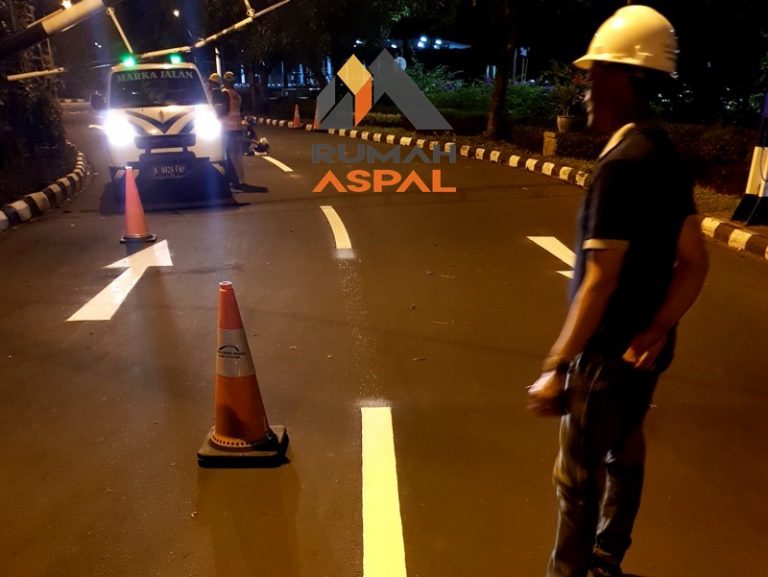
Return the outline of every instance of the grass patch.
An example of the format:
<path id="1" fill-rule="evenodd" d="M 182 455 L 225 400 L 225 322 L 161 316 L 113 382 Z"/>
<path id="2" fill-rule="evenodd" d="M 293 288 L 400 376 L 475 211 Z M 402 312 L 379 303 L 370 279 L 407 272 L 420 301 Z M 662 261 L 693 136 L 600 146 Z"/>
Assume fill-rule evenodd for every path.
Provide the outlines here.
<path id="1" fill-rule="evenodd" d="M 694 189 L 697 206 L 700 213 L 722 219 L 729 220 L 740 200 L 740 196 L 727 195 L 719 193 L 709 187 L 695 185 Z"/>

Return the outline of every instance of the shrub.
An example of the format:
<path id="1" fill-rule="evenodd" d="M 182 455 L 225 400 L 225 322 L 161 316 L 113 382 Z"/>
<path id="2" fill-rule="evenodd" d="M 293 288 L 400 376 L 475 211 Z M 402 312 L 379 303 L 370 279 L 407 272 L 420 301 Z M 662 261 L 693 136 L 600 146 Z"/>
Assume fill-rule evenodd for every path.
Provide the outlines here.
<path id="1" fill-rule="evenodd" d="M 743 193 L 751 161 L 752 151 L 757 141 L 757 133 L 753 131 L 745 131 L 732 126 L 717 125 L 713 126 L 673 124 L 667 126 L 671 137 L 681 156 L 686 162 L 695 180 L 700 183 L 711 188 L 720 193 L 734 195 Z"/>
<path id="2" fill-rule="evenodd" d="M 543 118 L 547 118 L 551 116 L 552 104 L 549 90 L 543 86 L 527 84 L 524 83 L 511 85 L 508 90 L 507 97 L 507 104 L 509 119 L 514 122 L 518 123 L 532 119 Z"/>
<path id="3" fill-rule="evenodd" d="M 567 132 L 558 134 L 557 149 L 557 154 L 561 156 L 580 159 L 593 160 L 597 158 L 608 140 L 608 136 L 585 132 Z"/>
<path id="4" fill-rule="evenodd" d="M 402 115 L 379 112 L 369 112 L 365 117 L 363 123 L 383 127 L 401 127 L 405 119 Z"/>
<path id="5" fill-rule="evenodd" d="M 588 74 L 581 70 L 577 70 L 570 64 L 552 62 L 549 69 L 542 74 L 541 79 L 550 89 L 550 101 L 553 107 L 551 114 L 567 116 L 583 114 L 583 100 L 588 82 Z"/>
<path id="6" fill-rule="evenodd" d="M 511 125 L 509 128 L 509 141 L 514 145 L 534 153 L 540 154 L 542 150 L 544 128 L 524 125 Z"/>
<path id="7" fill-rule="evenodd" d="M 432 104 L 439 109 L 449 109 L 469 111 L 481 111 L 484 113 L 488 108 L 491 96 L 491 86 L 479 83 L 472 83 L 449 90 L 429 94 L 428 97 Z"/>
<path id="8" fill-rule="evenodd" d="M 463 85 L 463 82 L 457 78 L 458 73 L 450 71 L 445 65 L 438 65 L 432 68 L 427 69 L 422 62 L 414 61 L 408 68 L 406 72 L 416 84 L 423 93 L 430 97 L 435 94 L 455 89 Z"/>
<path id="9" fill-rule="evenodd" d="M 712 126 L 681 124 L 670 124 L 666 126 L 674 143 L 682 157 L 686 159 L 695 159 L 699 161 L 722 163 L 737 163 L 749 160 L 758 135 L 753 131 L 747 131 L 731 126 L 718 125 Z"/>
<path id="10" fill-rule="evenodd" d="M 440 111 L 453 129 L 454 133 L 464 135 L 472 135 L 481 133 L 485 130 L 486 124 L 486 114 L 485 110 L 468 110 L 442 109 Z"/>

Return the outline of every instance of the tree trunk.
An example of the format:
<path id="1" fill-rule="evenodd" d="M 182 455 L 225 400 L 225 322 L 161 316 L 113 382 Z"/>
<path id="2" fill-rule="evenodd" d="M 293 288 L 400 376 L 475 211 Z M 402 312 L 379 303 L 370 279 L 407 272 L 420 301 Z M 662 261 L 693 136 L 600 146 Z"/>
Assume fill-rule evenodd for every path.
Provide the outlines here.
<path id="1" fill-rule="evenodd" d="M 252 114 L 256 115 L 259 112 L 258 107 L 258 95 L 259 87 L 257 87 L 257 64 L 254 62 L 249 62 L 246 67 L 246 71 L 248 75 L 249 94 Z"/>
<path id="2" fill-rule="evenodd" d="M 325 57 L 319 53 L 318 53 L 313 59 L 309 67 L 313 74 L 318 85 L 318 88 L 322 90 L 327 84 L 327 80 L 325 74 Z"/>
<path id="3" fill-rule="evenodd" d="M 485 136 L 491 138 L 497 137 L 502 131 L 506 114 L 506 98 L 509 79 L 511 59 L 513 58 L 517 24 L 511 0 L 498 0 L 498 9 L 499 19 L 503 23 L 501 27 L 502 32 L 501 36 L 503 43 L 495 60 L 496 72 L 493 90 L 489 107 Z"/>
<path id="4" fill-rule="evenodd" d="M 273 66 L 269 63 L 262 61 L 257 64 L 255 68 L 258 78 L 258 90 L 260 102 L 259 111 L 263 114 L 267 114 L 269 111 L 269 95 L 268 88 L 269 74 Z"/>

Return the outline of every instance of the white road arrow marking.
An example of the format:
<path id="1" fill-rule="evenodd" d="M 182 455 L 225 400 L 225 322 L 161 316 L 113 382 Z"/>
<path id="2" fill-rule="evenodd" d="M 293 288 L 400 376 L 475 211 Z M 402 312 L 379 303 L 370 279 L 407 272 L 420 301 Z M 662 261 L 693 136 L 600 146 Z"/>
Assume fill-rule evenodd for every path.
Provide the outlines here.
<path id="1" fill-rule="evenodd" d="M 127 268 L 127 270 L 117 277 L 105 288 L 66 321 L 93 321 L 110 320 L 148 268 L 152 266 L 173 266 L 167 241 L 162 241 L 143 250 L 111 264 L 104 268 Z"/>
<path id="2" fill-rule="evenodd" d="M 527 238 L 542 248 L 558 258 L 572 268 L 575 266 L 575 254 L 565 245 L 555 237 L 541 237 L 529 236 Z M 573 270 L 568 271 L 556 271 L 560 274 L 569 278 L 573 278 Z"/>

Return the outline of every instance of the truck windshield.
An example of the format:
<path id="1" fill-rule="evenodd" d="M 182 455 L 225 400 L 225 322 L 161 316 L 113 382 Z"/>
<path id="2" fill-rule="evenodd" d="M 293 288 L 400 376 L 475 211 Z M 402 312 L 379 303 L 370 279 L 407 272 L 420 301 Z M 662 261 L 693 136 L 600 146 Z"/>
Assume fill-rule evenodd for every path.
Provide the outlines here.
<path id="1" fill-rule="evenodd" d="M 115 72 L 111 78 L 110 101 L 110 108 L 129 108 L 158 107 L 174 105 L 184 105 L 201 104 L 206 102 L 206 96 L 198 75 L 195 70 L 187 69 L 149 69 L 145 70 L 131 70 Z"/>

